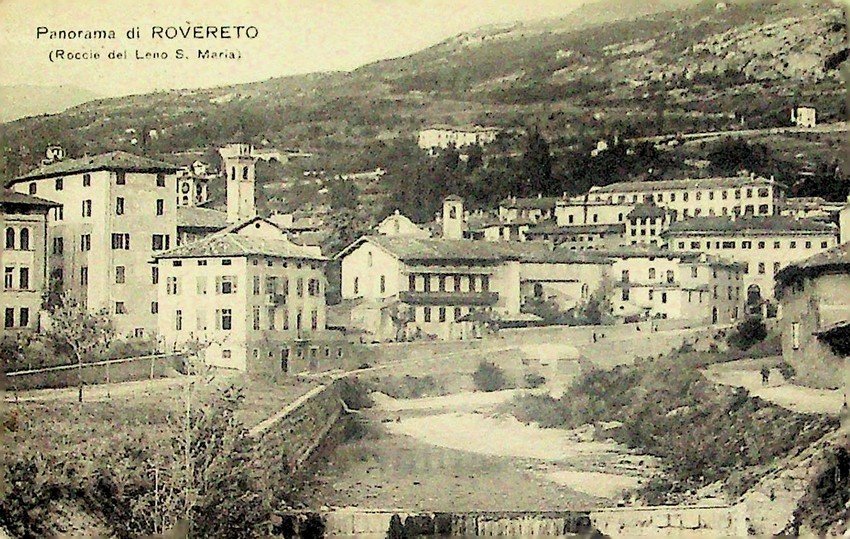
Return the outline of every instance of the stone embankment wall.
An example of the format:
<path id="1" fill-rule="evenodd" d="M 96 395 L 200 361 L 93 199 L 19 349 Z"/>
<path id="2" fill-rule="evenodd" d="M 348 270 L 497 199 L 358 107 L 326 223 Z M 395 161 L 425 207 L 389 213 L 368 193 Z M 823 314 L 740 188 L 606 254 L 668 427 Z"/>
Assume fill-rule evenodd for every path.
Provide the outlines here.
<path id="1" fill-rule="evenodd" d="M 271 462 L 279 462 L 281 458 L 290 471 L 297 471 L 316 456 L 332 449 L 342 440 L 345 432 L 344 423 L 347 416 L 345 400 L 351 392 L 356 390 L 351 381 L 344 379 L 338 379 L 314 388 L 288 405 L 275 415 L 262 422 L 249 431 L 250 435 L 259 439 L 259 445 Z"/>
<path id="2" fill-rule="evenodd" d="M 296 537 L 318 536 L 333 537 L 337 536 L 382 538 L 389 537 L 450 536 L 550 537 L 600 533 L 614 537 L 654 536 L 721 537 L 746 536 L 746 521 L 740 506 L 661 506 L 653 507 L 545 512 L 474 512 L 440 513 L 394 510 L 374 510 L 347 508 L 315 513 L 295 513 L 283 516 L 287 536 Z"/>

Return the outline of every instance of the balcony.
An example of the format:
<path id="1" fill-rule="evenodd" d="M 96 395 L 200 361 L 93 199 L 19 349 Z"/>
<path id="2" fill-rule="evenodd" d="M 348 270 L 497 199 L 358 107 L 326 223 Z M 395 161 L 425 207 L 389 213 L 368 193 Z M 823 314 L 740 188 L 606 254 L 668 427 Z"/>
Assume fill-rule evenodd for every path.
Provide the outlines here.
<path id="1" fill-rule="evenodd" d="M 413 291 L 409 292 L 400 292 L 399 299 L 404 303 L 415 305 L 458 305 L 481 306 L 489 306 L 493 305 L 497 302 L 499 297 L 498 293 L 486 291 L 474 292 L 434 291 L 427 292 L 423 291 Z"/>

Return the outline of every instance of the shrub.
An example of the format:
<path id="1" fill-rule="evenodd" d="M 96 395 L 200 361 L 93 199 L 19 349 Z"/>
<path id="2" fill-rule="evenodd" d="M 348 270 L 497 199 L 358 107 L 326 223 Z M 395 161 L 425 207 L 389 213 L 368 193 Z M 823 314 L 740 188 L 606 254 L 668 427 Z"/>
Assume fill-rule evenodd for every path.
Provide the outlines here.
<path id="1" fill-rule="evenodd" d="M 740 323 L 732 334 L 728 338 L 728 344 L 740 350 L 747 350 L 767 337 L 767 332 L 765 324 L 760 318 L 752 317 Z"/>
<path id="2" fill-rule="evenodd" d="M 472 376 L 476 387 L 482 391 L 489 392 L 501 390 L 507 386 L 507 382 L 503 370 L 492 362 L 481 361 Z"/>
<path id="3" fill-rule="evenodd" d="M 526 388 L 537 388 L 545 384 L 546 378 L 540 374 L 534 373 L 527 373 L 524 378 Z"/>
<path id="4" fill-rule="evenodd" d="M 794 367 L 788 363 L 784 361 L 777 366 L 780 373 L 785 381 L 791 381 L 796 375 L 796 371 Z"/>

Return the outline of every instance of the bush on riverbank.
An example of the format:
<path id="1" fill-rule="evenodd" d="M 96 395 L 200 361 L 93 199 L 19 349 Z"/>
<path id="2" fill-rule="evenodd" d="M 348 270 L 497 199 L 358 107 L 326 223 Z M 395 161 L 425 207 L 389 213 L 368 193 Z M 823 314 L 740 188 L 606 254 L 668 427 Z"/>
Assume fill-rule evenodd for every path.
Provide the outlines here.
<path id="1" fill-rule="evenodd" d="M 473 381 L 478 390 L 488 392 L 498 391 L 507 388 L 507 380 L 503 369 L 491 362 L 481 361 L 472 375 Z"/>
<path id="2" fill-rule="evenodd" d="M 732 494 L 737 495 L 749 488 L 758 478 L 747 469 L 768 465 L 774 460 L 821 437 L 836 426 L 836 421 L 809 415 L 796 414 L 749 396 L 745 390 L 715 386 L 703 377 L 698 369 L 711 360 L 711 353 L 675 354 L 636 366 L 622 366 L 610 371 L 591 371 L 582 375 L 560 400 L 545 396 L 525 396 L 517 398 L 511 405 L 513 414 L 522 422 L 536 422 L 545 427 L 577 428 L 583 424 L 604 421 L 619 421 L 623 425 L 612 433 L 614 439 L 629 446 L 663 458 L 668 466 L 668 479 L 648 485 L 642 494 L 651 504 L 675 500 L 677 495 L 719 481 L 727 481 L 734 473 Z"/>

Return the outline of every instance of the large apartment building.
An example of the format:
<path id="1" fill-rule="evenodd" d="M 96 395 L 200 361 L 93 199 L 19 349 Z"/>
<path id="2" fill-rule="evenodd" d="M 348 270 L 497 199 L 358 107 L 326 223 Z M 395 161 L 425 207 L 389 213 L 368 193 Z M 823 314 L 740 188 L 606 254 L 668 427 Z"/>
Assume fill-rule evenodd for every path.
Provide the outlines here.
<path id="1" fill-rule="evenodd" d="M 433 152 L 439 149 L 445 149 L 451 145 L 459 149 L 471 145 L 482 146 L 494 142 L 501 129 L 493 127 L 471 126 L 460 127 L 444 125 L 433 125 L 420 130 L 418 134 L 418 144 L 420 148 Z"/>
<path id="2" fill-rule="evenodd" d="M 157 275 L 148 263 L 153 254 L 169 249 L 176 238 L 175 166 L 125 152 L 118 151 L 95 156 L 63 160 L 45 165 L 11 181 L 9 185 L 15 192 L 36 196 L 58 204 L 49 214 L 47 230 L 50 290 L 54 294 L 69 290 L 92 310 L 107 309 L 113 316 L 116 329 L 123 334 L 143 336 L 156 326 L 155 310 Z"/>
<path id="3" fill-rule="evenodd" d="M 3 232 L 3 238 L 0 250 L 0 266 L 3 272 L 3 287 L 0 291 L 0 310 L 3 314 L 3 324 L 0 330 L 0 338 L 7 332 L 25 329 L 37 329 L 40 311 L 47 292 L 47 213 L 58 206 L 53 202 L 0 188 L 0 228 Z"/>
<path id="4" fill-rule="evenodd" d="M 269 221 L 255 216 L 207 237 L 155 255 L 154 267 L 159 274 L 158 295 L 158 331 L 167 347 L 179 348 L 193 340 L 203 345 L 206 364 L 250 372 L 297 372 L 327 368 L 328 364 L 339 365 L 345 352 L 345 343 L 340 334 L 326 329 L 326 279 L 324 275 L 325 259 L 318 248 L 301 246 L 289 241 L 284 231 Z"/>
<path id="5" fill-rule="evenodd" d="M 747 302 L 753 306 L 765 299 L 773 298 L 774 292 L 774 277 L 782 268 L 836 246 L 838 239 L 838 230 L 834 224 L 777 215 L 734 219 L 727 217 L 700 217 L 674 223 L 661 235 L 671 251 L 696 251 L 710 254 L 744 266 L 743 285 L 747 295 Z"/>

